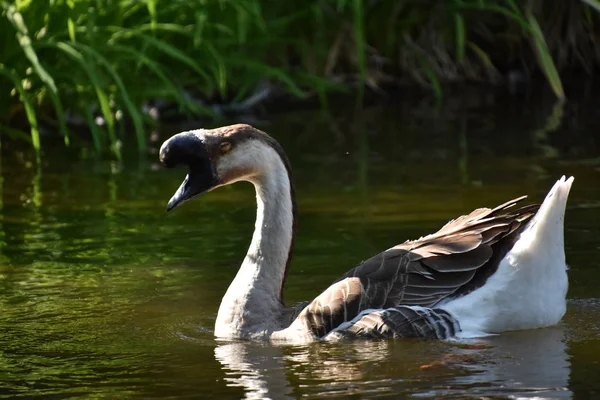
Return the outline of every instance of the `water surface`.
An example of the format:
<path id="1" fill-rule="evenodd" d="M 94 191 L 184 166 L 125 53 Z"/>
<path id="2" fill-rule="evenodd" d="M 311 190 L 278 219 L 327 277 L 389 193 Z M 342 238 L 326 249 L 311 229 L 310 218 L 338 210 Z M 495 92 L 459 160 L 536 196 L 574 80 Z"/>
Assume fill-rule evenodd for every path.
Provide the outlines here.
<path id="1" fill-rule="evenodd" d="M 538 202 L 561 174 L 576 176 L 566 216 L 566 256 L 571 268 L 568 312 L 561 324 L 551 328 L 502 334 L 465 343 L 405 341 L 382 341 L 284 346 L 214 340 L 212 331 L 219 302 L 244 255 L 253 229 L 254 197 L 250 184 L 239 184 L 217 190 L 166 215 L 165 205 L 186 172 L 159 168 L 155 154 L 140 158 L 125 145 L 123 162 L 95 159 L 84 150 L 48 150 L 39 169 L 25 148 L 9 141 L 2 144 L 0 196 L 0 398 L 56 397 L 231 398 L 365 398 L 512 397 L 592 398 L 600 394 L 600 264 L 600 146 L 596 133 L 600 124 L 593 101 L 572 102 L 562 107 L 541 102 L 518 102 L 481 97 L 451 101 L 442 107 L 410 102 L 391 102 L 357 111 L 341 104 L 333 116 L 314 111 L 299 111 L 252 123 L 277 137 L 289 152 L 296 176 L 300 220 L 295 255 L 287 283 L 286 302 L 310 299 L 357 262 L 395 244 L 431 232 L 451 218 L 480 206 L 493 206 L 525 193 Z M 162 140 L 184 127 L 164 127 Z"/>

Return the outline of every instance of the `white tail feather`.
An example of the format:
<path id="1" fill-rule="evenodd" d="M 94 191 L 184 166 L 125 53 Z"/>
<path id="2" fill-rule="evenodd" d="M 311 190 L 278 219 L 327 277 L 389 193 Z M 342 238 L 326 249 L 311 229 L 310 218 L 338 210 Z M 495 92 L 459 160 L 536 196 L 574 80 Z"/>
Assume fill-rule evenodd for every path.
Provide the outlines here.
<path id="1" fill-rule="evenodd" d="M 497 271 L 488 280 L 485 285 L 464 297 L 451 301 L 441 307 L 457 317 L 462 328 L 467 332 L 484 332 L 489 333 L 513 330 L 537 328 L 556 324 L 562 317 L 566 309 L 566 294 L 568 286 L 564 248 L 564 215 L 568 196 L 574 177 L 567 179 L 563 176 L 550 190 L 539 210 L 523 232 L 513 247 L 500 263 Z"/>
<path id="2" fill-rule="evenodd" d="M 519 241 L 523 244 L 528 244 L 529 250 L 533 252 L 542 251 L 549 251 L 548 244 L 553 244 L 554 252 L 561 257 L 564 263 L 564 216 L 568 197 L 574 178 L 565 179 L 564 175 L 554 185 L 545 198 L 539 210 L 529 224 L 526 230 L 521 236 L 524 239 L 531 235 L 531 240 Z"/>

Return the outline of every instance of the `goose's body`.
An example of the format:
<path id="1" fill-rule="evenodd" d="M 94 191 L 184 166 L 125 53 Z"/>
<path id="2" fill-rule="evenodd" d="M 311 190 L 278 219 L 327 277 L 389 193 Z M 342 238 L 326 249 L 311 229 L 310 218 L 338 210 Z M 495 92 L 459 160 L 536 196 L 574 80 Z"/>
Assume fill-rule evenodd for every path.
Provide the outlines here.
<path id="1" fill-rule="evenodd" d="M 436 233 L 395 246 L 359 264 L 312 301 L 288 308 L 283 304 L 282 291 L 293 244 L 296 213 L 294 189 L 288 160 L 278 143 L 266 134 L 247 125 L 236 125 L 212 130 L 198 130 L 176 134 L 161 146 L 160 159 L 165 166 L 188 165 L 190 172 L 168 204 L 169 210 L 188 200 L 214 188 L 242 180 L 252 182 L 257 192 L 257 217 L 252 242 L 243 263 L 221 302 L 215 327 L 215 336 L 223 338 L 245 338 L 267 340 L 304 341 L 361 337 L 417 337 L 443 339 L 458 335 L 469 336 L 554 325 L 562 318 L 566 307 L 567 276 L 563 240 L 563 221 L 566 202 L 573 178 L 562 178 L 554 185 L 541 206 L 531 205 L 515 209 L 511 208 L 525 197 L 515 199 L 493 209 L 482 208 L 451 221 Z"/>

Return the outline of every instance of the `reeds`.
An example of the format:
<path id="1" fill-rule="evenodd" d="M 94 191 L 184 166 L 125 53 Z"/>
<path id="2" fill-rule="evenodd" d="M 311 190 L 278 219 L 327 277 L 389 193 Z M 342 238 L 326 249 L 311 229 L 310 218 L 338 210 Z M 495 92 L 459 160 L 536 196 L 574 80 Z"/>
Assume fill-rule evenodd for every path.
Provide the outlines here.
<path id="1" fill-rule="evenodd" d="M 375 89 L 392 84 L 416 82 L 430 89 L 441 100 L 445 81 L 503 82 L 513 68 L 525 74 L 541 70 L 558 99 L 566 98 L 559 72 L 579 67 L 593 74 L 600 62 L 600 47 L 597 42 L 600 4 L 599 0 L 566 0 L 543 4 L 541 0 L 308 0 L 304 1 L 246 0 L 128 0 L 99 2 L 90 0 L 48 1 L 1 1 L 0 34 L 0 111 L 3 132 L 19 135 L 10 116 L 24 115 L 30 128 L 29 139 L 36 150 L 40 150 L 40 122 L 62 133 L 66 146 L 78 137 L 71 132 L 74 120 L 83 120 L 90 130 L 94 147 L 100 152 L 110 148 L 118 156 L 121 126 L 132 127 L 140 151 L 146 150 L 146 127 L 156 123 L 143 109 L 144 104 L 171 104 L 174 114 L 186 117 L 216 116 L 212 103 L 241 104 L 267 83 L 298 97 L 317 93 L 325 104 L 329 92 L 355 86 L 361 91 L 365 85 Z"/>

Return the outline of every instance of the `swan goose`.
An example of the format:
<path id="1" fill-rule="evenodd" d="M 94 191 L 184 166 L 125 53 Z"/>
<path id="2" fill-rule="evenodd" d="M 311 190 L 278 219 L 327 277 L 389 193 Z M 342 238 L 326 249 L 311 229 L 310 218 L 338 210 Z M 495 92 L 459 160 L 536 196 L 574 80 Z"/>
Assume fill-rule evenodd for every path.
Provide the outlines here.
<path id="1" fill-rule="evenodd" d="M 187 166 L 190 171 L 167 205 L 167 212 L 205 192 L 239 181 L 250 181 L 256 189 L 257 209 L 255 229 L 248 252 L 220 304 L 214 332 L 216 337 L 301 342 L 323 339 L 415 337 L 437 339 L 456 337 L 472 337 L 506 331 L 544 327 L 558 323 L 566 311 L 567 278 L 563 238 L 563 222 L 566 203 L 573 179 L 562 177 L 552 188 L 541 205 L 529 205 L 513 209 L 526 195 L 507 202 L 493 209 L 481 208 L 448 222 L 436 233 L 397 245 L 357 265 L 313 300 L 290 308 L 284 305 L 282 293 L 294 241 L 296 214 L 295 193 L 289 161 L 278 142 L 265 133 L 248 125 L 240 124 L 209 130 L 199 129 L 177 134 L 164 142 L 160 150 L 160 161 L 165 167 Z"/>

